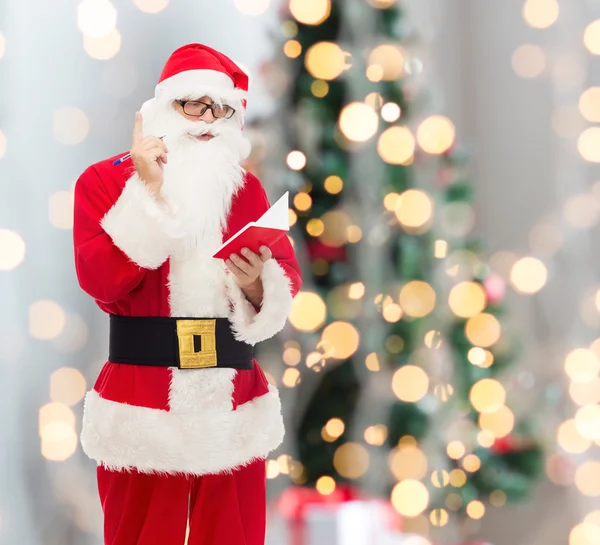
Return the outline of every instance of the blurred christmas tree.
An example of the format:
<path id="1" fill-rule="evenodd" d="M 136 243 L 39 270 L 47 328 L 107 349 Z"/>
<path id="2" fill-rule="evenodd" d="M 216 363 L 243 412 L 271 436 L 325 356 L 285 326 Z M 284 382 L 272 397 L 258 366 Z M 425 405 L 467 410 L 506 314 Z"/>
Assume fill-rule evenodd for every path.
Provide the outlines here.
<path id="1" fill-rule="evenodd" d="M 279 145 L 285 146 L 289 188 L 296 188 L 291 212 L 292 237 L 303 266 L 304 288 L 296 300 L 290 320 L 296 337 L 285 340 L 283 385 L 297 390 L 296 422 L 288 422 L 288 432 L 296 432 L 298 464 L 289 472 L 296 483 L 315 487 L 324 495 L 346 481 L 378 494 L 391 495 L 395 507 L 406 516 L 426 515 L 433 524 L 443 525 L 451 510 L 480 519 L 487 503 L 496 505 L 526 497 L 542 467 L 542 452 L 526 422 L 516 420 L 506 403 L 506 390 L 497 376 L 518 357 L 514 341 L 503 329 L 504 282 L 485 263 L 479 243 L 468 235 L 474 224 L 471 183 L 465 175 L 465 158 L 454 142 L 454 127 L 447 117 L 424 114 L 430 100 L 415 84 L 423 65 L 411 52 L 418 38 L 408 33 L 401 8 L 392 0 L 345 2 L 334 0 L 290 0 L 282 11 L 283 52 L 281 61 L 265 65 L 264 75 L 281 97 L 276 119 L 282 126 Z"/>

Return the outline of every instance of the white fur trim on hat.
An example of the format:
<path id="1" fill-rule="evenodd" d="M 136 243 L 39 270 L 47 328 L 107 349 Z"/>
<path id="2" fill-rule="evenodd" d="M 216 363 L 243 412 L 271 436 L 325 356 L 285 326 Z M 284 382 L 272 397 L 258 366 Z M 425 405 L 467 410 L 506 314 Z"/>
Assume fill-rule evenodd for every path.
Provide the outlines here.
<path id="1" fill-rule="evenodd" d="M 213 101 L 230 105 L 235 108 L 241 106 L 241 101 L 246 98 L 247 93 L 241 89 L 236 89 L 232 80 L 227 74 L 213 70 L 189 70 L 177 74 L 163 81 L 156 86 L 155 95 L 158 100 L 171 100 L 189 98 L 199 98 L 205 95 L 210 97 Z"/>
<path id="2" fill-rule="evenodd" d="M 252 345 L 270 338 L 282 330 L 285 325 L 292 306 L 291 284 L 282 267 L 274 259 L 265 262 L 261 277 L 263 288 L 263 300 L 258 314 L 247 299 L 231 274 L 227 276 L 227 290 L 229 298 L 233 305 L 233 309 L 229 317 L 231 323 L 237 339 Z"/>

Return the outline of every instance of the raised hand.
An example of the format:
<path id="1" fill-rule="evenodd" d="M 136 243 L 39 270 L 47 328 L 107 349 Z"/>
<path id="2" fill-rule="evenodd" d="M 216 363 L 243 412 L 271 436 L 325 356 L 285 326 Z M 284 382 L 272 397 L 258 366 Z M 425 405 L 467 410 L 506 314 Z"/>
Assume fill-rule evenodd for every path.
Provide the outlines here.
<path id="1" fill-rule="evenodd" d="M 154 195 L 158 196 L 163 182 L 163 171 L 168 159 L 168 150 L 165 144 L 158 137 L 152 136 L 143 137 L 142 130 L 142 113 L 136 112 L 131 151 L 131 158 L 140 178 L 148 187 Z"/>

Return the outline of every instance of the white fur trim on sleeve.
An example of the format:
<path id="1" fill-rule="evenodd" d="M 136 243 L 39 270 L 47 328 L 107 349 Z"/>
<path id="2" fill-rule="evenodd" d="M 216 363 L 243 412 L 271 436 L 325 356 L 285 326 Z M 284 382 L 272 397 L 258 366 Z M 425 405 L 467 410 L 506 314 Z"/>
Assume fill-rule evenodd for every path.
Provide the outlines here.
<path id="1" fill-rule="evenodd" d="M 263 288 L 263 301 L 259 312 L 257 313 L 251 303 L 247 299 L 231 274 L 227 276 L 227 292 L 233 307 L 229 317 L 234 332 L 237 339 L 252 345 L 272 337 L 284 328 L 291 309 L 292 303 L 291 284 L 284 271 L 274 258 L 265 263 L 261 277 Z"/>
<path id="2" fill-rule="evenodd" d="M 157 201 L 136 173 L 127 182 L 120 196 L 101 221 L 101 225 L 104 230 L 112 239 L 115 245 L 122 251 L 134 262 L 143 268 L 154 269 L 160 267 L 169 256 L 176 236 L 175 227 L 175 220 L 170 215 L 166 206 Z"/>

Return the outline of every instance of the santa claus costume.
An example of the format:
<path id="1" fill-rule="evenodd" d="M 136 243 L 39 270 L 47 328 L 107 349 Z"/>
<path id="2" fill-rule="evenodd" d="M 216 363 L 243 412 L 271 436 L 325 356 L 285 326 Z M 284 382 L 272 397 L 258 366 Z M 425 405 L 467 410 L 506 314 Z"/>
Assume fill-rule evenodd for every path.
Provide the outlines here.
<path id="1" fill-rule="evenodd" d="M 258 308 L 249 302 L 223 261 L 211 257 L 221 244 L 249 222 L 258 219 L 270 206 L 260 181 L 239 166 L 250 150 L 242 131 L 248 81 L 247 75 L 223 54 L 197 43 L 176 50 L 166 63 L 153 97 L 142 106 L 144 136 L 164 137 L 169 153 L 159 200 L 154 197 L 129 160 L 113 166 L 116 156 L 85 169 L 75 187 L 74 241 L 76 269 L 80 285 L 110 317 L 110 356 L 85 401 L 81 439 L 84 452 L 98 464 L 98 489 L 104 513 L 105 545 L 182 545 L 189 526 L 188 545 L 263 545 L 265 532 L 265 458 L 282 442 L 284 431 L 278 394 L 253 357 L 253 346 L 281 331 L 301 282 L 298 264 L 287 236 L 271 247 L 273 256 L 262 269 L 263 300 Z M 209 124 L 187 120 L 173 108 L 173 101 L 206 97 L 235 109 L 234 117 Z M 189 137 L 208 128 L 215 137 L 208 142 Z"/>

